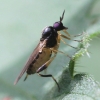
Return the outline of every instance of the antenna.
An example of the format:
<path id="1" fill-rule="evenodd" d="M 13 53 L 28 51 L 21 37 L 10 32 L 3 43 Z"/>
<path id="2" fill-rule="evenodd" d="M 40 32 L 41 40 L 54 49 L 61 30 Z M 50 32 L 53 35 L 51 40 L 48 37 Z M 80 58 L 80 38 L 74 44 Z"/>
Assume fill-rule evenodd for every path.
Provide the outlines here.
<path id="1" fill-rule="evenodd" d="M 60 16 L 60 22 L 62 22 L 64 15 L 65 11 L 64 9 L 62 16 L 61 18 Z"/>

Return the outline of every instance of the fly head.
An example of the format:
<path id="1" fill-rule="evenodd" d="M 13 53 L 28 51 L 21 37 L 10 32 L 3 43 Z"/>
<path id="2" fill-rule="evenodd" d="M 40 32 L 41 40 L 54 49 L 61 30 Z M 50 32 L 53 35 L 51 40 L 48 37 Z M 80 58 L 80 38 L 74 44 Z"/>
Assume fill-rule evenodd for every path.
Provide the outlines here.
<path id="1" fill-rule="evenodd" d="M 53 28 L 57 31 L 59 31 L 69 29 L 67 27 L 63 26 L 63 25 L 62 21 L 64 17 L 65 9 L 62 15 L 62 17 L 60 17 L 60 21 L 56 22 L 53 24 Z"/>

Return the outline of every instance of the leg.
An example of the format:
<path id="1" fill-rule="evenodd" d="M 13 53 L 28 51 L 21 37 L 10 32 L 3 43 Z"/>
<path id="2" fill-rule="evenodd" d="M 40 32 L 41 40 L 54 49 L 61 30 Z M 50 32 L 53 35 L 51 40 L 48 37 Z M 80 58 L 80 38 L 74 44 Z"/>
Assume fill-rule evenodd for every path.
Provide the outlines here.
<path id="1" fill-rule="evenodd" d="M 50 48 L 53 52 L 57 53 L 58 52 L 63 54 L 71 59 L 72 59 L 72 57 L 65 53 L 61 51 L 53 49 L 54 48 Z"/>
<path id="2" fill-rule="evenodd" d="M 60 36 L 66 39 L 71 40 L 73 40 L 71 38 L 64 35 L 60 34 Z M 82 40 L 74 40 L 72 41 L 82 42 Z"/>
<path id="3" fill-rule="evenodd" d="M 67 36 L 68 35 L 70 38 L 70 34 L 65 30 L 63 30 L 64 34 L 65 32 Z"/>
<path id="4" fill-rule="evenodd" d="M 75 35 L 71 35 L 65 30 L 62 31 L 65 33 L 70 37 L 75 37 L 83 35 L 83 33 Z"/>
<path id="5" fill-rule="evenodd" d="M 60 91 L 60 88 L 58 82 L 56 80 L 51 74 L 45 75 L 38 73 L 39 76 L 44 77 L 50 77 L 54 80 L 58 87 L 58 91 Z"/>
<path id="6" fill-rule="evenodd" d="M 26 76 L 24 79 L 24 81 L 27 79 L 28 75 L 27 73 Z"/>
<path id="7" fill-rule="evenodd" d="M 46 63 L 39 67 L 36 72 L 38 73 L 46 69 L 49 65 L 54 59 L 56 56 L 56 52 L 53 57 L 49 59 Z"/>
<path id="8" fill-rule="evenodd" d="M 71 37 L 66 30 L 63 30 L 67 35 L 60 34 L 60 32 L 58 32 L 59 35 L 64 38 L 68 40 L 73 40 L 73 41 L 82 42 L 82 40 L 73 40 L 73 39 L 71 39 Z M 68 36 L 67 36 L 68 35 Z"/>
<path id="9" fill-rule="evenodd" d="M 72 46 L 68 44 L 61 38 L 61 40 L 64 44 L 69 46 L 75 49 L 77 49 L 77 48 Z"/>
<path id="10" fill-rule="evenodd" d="M 38 72 L 40 72 L 47 68 L 50 63 L 52 62 L 56 55 L 56 52 L 55 55 L 49 60 L 39 68 L 36 72 L 36 74 L 37 72 L 39 76 L 40 75 L 42 77 L 52 77 L 52 78 L 55 82 L 57 84 L 59 91 L 60 89 L 59 85 L 56 80 L 51 74 L 47 75 L 43 75 Z"/>

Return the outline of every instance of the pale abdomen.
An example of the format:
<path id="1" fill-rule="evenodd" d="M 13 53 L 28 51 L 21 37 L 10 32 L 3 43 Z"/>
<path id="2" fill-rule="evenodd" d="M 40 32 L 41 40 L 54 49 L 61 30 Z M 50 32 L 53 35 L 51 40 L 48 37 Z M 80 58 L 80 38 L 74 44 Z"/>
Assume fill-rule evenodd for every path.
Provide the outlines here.
<path id="1" fill-rule="evenodd" d="M 33 74 L 36 73 L 37 69 L 47 62 L 51 57 L 52 53 L 51 49 L 49 48 L 43 48 L 41 53 L 38 54 L 33 62 L 32 62 L 27 70 L 28 75 L 29 74 Z"/>

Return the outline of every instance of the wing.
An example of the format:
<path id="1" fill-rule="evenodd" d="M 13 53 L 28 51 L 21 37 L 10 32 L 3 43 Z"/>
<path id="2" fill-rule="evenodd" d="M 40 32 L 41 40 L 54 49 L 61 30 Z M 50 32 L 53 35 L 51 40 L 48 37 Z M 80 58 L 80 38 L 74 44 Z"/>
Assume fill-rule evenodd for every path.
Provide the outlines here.
<path id="1" fill-rule="evenodd" d="M 14 83 L 14 85 L 17 84 L 17 83 L 22 76 L 26 71 L 31 63 L 32 63 L 38 54 L 40 52 L 41 52 L 43 47 L 44 47 L 46 43 L 45 39 L 43 42 L 40 41 L 36 48 L 35 48 L 33 52 L 30 56 L 27 62 L 22 70 L 16 79 Z"/>

